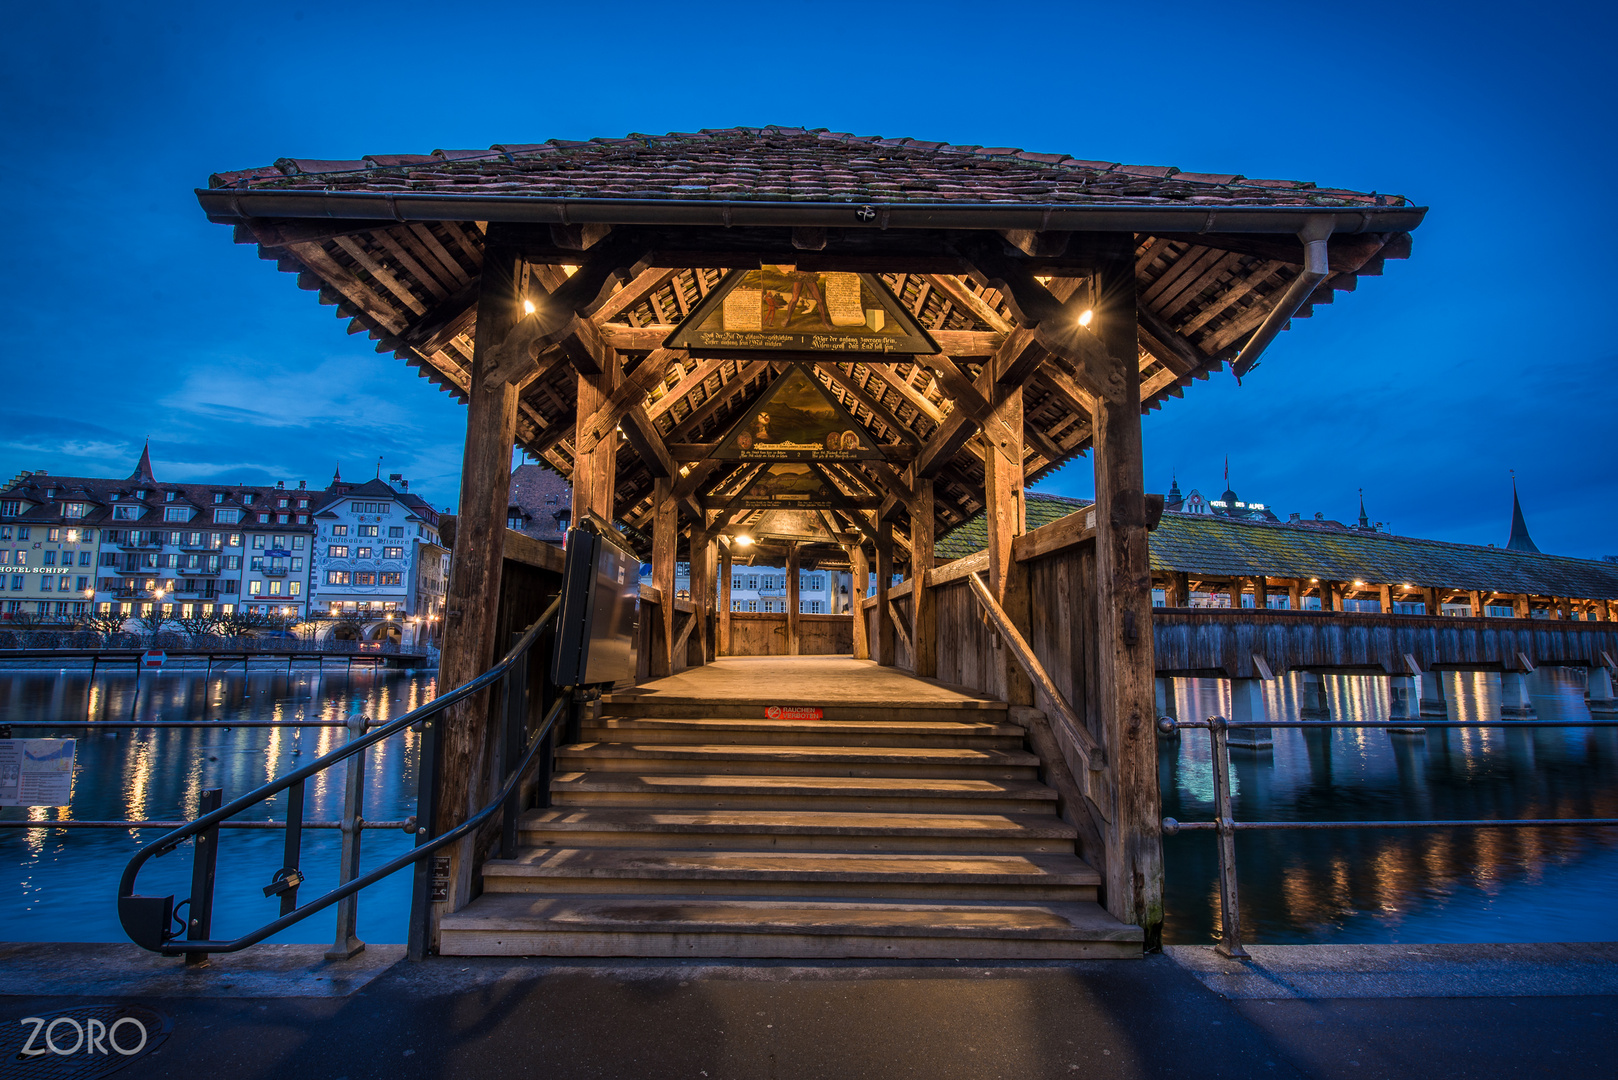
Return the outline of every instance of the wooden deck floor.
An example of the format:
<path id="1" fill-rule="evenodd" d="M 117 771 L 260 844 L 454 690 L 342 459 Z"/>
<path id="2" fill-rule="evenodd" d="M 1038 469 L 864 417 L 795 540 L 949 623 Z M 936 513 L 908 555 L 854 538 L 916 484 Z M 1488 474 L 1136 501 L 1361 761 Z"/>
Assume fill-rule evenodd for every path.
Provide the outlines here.
<path id="1" fill-rule="evenodd" d="M 1003 703 L 865 660 L 834 656 L 772 657 L 728 657 L 606 697 L 610 704 L 687 704 L 701 702 L 720 704 L 836 705 L 843 703 L 872 707 L 888 706 L 939 709 L 1004 709 Z"/>

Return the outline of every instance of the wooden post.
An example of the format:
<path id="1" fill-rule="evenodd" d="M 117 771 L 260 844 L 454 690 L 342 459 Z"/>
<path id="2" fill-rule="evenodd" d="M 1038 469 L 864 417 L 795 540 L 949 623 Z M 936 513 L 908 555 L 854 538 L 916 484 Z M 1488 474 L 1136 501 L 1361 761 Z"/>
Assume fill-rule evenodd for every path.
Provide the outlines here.
<path id="1" fill-rule="evenodd" d="M 889 603 L 889 596 L 893 571 L 893 547 L 891 519 L 878 522 L 876 548 L 876 604 L 877 626 L 875 640 L 872 644 L 875 659 L 879 665 L 892 667 L 896 665 L 897 659 L 895 634 Z"/>
<path id="2" fill-rule="evenodd" d="M 662 629 L 661 641 L 654 640 L 657 648 L 650 665 L 651 678 L 659 678 L 674 674 L 672 645 L 675 640 L 675 589 L 678 534 L 678 511 L 673 495 L 673 478 L 657 478 L 654 482 L 652 569 L 652 582 L 662 596 L 659 612 Z"/>
<path id="3" fill-rule="evenodd" d="M 1438 615 L 1442 613 L 1438 589 L 1430 587 L 1423 590 L 1423 597 L 1426 615 Z"/>
<path id="4" fill-rule="evenodd" d="M 1168 574 L 1171 588 L 1166 598 L 1166 605 L 1170 607 L 1186 608 L 1190 606 L 1190 586 L 1188 573 L 1181 571 L 1173 571 Z"/>
<path id="5" fill-rule="evenodd" d="M 932 478 L 918 478 L 914 484 L 915 499 L 910 502 L 911 530 L 912 617 L 911 638 L 913 653 L 913 674 L 919 677 L 934 678 L 937 673 L 937 622 L 936 599 L 932 590 L 927 587 L 926 574 L 934 565 L 934 491 Z"/>
<path id="6" fill-rule="evenodd" d="M 723 656 L 731 654 L 731 595 L 733 567 L 731 551 L 729 545 L 720 545 L 720 552 L 717 655 Z"/>
<path id="7" fill-rule="evenodd" d="M 800 549 L 798 542 L 790 542 L 787 546 L 786 571 L 787 584 L 786 611 L 788 646 L 788 654 L 794 656 L 799 655 L 801 651 L 800 585 L 799 580 L 801 561 Z"/>
<path id="8" fill-rule="evenodd" d="M 1288 587 L 1289 609 L 1298 610 L 1302 609 L 1303 593 L 1303 582 L 1299 577 L 1289 580 Z"/>
<path id="9" fill-rule="evenodd" d="M 613 422 L 610 401 L 618 385 L 621 363 L 617 354 L 609 350 L 602 372 L 596 375 L 577 375 L 577 410 L 575 426 L 575 446 L 592 446 L 576 456 L 573 474 L 573 523 L 581 523 L 585 511 L 593 512 L 608 522 L 614 521 L 616 459 L 620 437 L 615 430 L 600 430 Z"/>
<path id="10" fill-rule="evenodd" d="M 1378 586 L 1380 607 L 1383 614 L 1391 614 L 1393 610 L 1392 587 L 1388 584 L 1382 584 Z"/>
<path id="11" fill-rule="evenodd" d="M 1255 604 L 1255 609 L 1268 609 L 1268 580 L 1266 575 L 1260 574 L 1253 579 L 1253 585 Z"/>
<path id="12" fill-rule="evenodd" d="M 1233 577 L 1228 592 L 1230 609 L 1240 610 L 1242 606 L 1242 598 L 1244 590 L 1244 579 L 1240 577 Z"/>
<path id="13" fill-rule="evenodd" d="M 517 292 L 519 253 L 513 245 L 503 242 L 503 226 L 489 225 L 478 302 L 457 524 L 445 605 L 445 633 L 439 679 L 444 691 L 463 685 L 488 669 L 496 658 L 496 631 L 509 494 L 510 463 L 515 436 L 518 390 L 508 382 L 485 388 L 483 374 L 494 361 L 490 355 L 517 326 L 523 312 Z M 481 806 L 488 775 L 490 708 L 487 690 L 452 707 L 441 715 L 438 750 L 439 784 L 434 832 L 448 832 Z M 445 849 L 450 864 L 446 899 L 434 905 L 426 945 L 436 950 L 439 918 L 471 900 L 475 856 L 473 836 Z"/>
<path id="14" fill-rule="evenodd" d="M 1528 594 L 1516 594 L 1512 595 L 1513 618 L 1528 619 L 1532 617 L 1531 599 Z"/>
<path id="15" fill-rule="evenodd" d="M 850 549 L 851 575 L 851 592 L 853 623 L 853 658 L 858 659 L 870 659 L 870 653 L 867 617 L 863 602 L 869 591 L 869 572 L 867 556 L 862 543 L 856 541 Z"/>
<path id="16" fill-rule="evenodd" d="M 689 639 L 689 662 L 695 667 L 711 662 L 713 655 L 712 624 L 711 617 L 714 602 L 713 563 L 713 545 L 709 534 L 692 526 L 689 543 L 689 585 L 694 618 L 696 622 Z"/>
<path id="17" fill-rule="evenodd" d="M 1105 903 L 1119 920 L 1143 926 L 1148 950 L 1160 947 L 1163 918 L 1163 871 L 1156 739 L 1150 581 L 1140 408 L 1136 286 L 1133 234 L 1110 240 L 1097 268 L 1095 319 L 1105 350 L 1105 369 L 1091 372 L 1101 389 L 1094 418 L 1096 516 L 1097 703 L 1117 801 L 1112 822 L 1106 826 Z"/>
<path id="18" fill-rule="evenodd" d="M 983 428 L 985 516 L 989 562 L 989 585 L 996 601 L 1022 636 L 1030 637 L 1030 610 L 1026 571 L 1013 558 L 1013 540 L 1026 532 L 1026 513 L 1023 486 L 1023 394 L 1021 385 L 1007 388 L 996 404 Z M 1034 705 L 1033 688 L 1010 646 L 997 636 L 990 692 L 1013 705 Z M 1150 603 L 1150 580 L 1147 595 Z"/>

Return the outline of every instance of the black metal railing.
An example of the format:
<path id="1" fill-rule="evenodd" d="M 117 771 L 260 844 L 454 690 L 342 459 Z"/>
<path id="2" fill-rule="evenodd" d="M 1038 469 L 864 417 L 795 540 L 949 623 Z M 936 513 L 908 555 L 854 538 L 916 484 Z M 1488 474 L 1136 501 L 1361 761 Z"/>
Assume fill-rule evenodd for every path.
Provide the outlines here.
<path id="1" fill-rule="evenodd" d="M 1235 835 L 1242 831 L 1377 829 L 1570 827 L 1577 826 L 1618 826 L 1618 818 L 1288 821 L 1236 821 L 1232 807 L 1228 734 L 1231 729 L 1286 728 L 1315 729 L 1342 727 L 1408 731 L 1412 728 L 1514 728 L 1618 727 L 1618 721 L 1589 720 L 1571 721 L 1511 720 L 1493 721 L 1453 721 L 1421 720 L 1363 721 L 1359 720 L 1231 721 L 1220 715 L 1199 721 L 1183 721 L 1164 715 L 1157 722 L 1164 735 L 1191 728 L 1209 731 L 1212 765 L 1214 821 L 1181 822 L 1169 817 L 1162 818 L 1162 831 L 1167 836 L 1189 831 L 1216 832 L 1220 906 L 1220 938 L 1214 947 L 1222 956 L 1246 959 L 1240 917 Z"/>
<path id="2" fill-rule="evenodd" d="M 508 653 L 488 671 L 416 709 L 370 731 L 364 717 L 352 718 L 348 743 L 226 805 L 220 789 L 205 790 L 200 814 L 141 849 L 125 868 L 119 885 L 118 910 L 121 924 L 134 944 L 165 955 L 184 954 L 188 964 L 203 963 L 209 954 L 241 951 L 331 906 L 339 904 L 337 943 L 330 956 L 353 955 L 361 946 L 354 936 L 355 910 L 350 900 L 361 890 L 407 867 L 415 867 L 413 914 L 409 934 L 411 956 L 425 953 L 425 916 L 431 897 L 431 879 L 426 857 L 472 833 L 497 814 L 503 814 L 502 852 L 514 854 L 522 780 L 538 761 L 544 766 L 538 791 L 547 791 L 556 721 L 571 709 L 575 688 L 549 688 L 557 694 L 535 731 L 528 730 L 528 655 L 560 610 L 560 597 L 520 637 Z M 286 791 L 286 839 L 282 863 L 263 892 L 281 897 L 281 916 L 239 937 L 222 941 L 211 938 L 213 878 L 219 829 L 231 827 L 230 819 Z M 439 727 L 435 719 L 451 706 L 502 683 L 505 733 L 504 782 L 498 794 L 476 813 L 448 831 L 434 835 L 434 817 Z M 420 735 L 415 849 L 365 873 L 359 874 L 360 792 L 364 751 L 381 741 L 413 727 Z M 301 905 L 297 896 L 304 879 L 299 868 L 305 785 L 308 778 L 352 757 L 356 764 L 348 770 L 339 886 Z M 194 837 L 192 896 L 176 904 L 173 897 L 140 896 L 134 891 L 138 874 L 148 860 L 176 849 L 182 841 Z M 184 908 L 183 935 L 173 927 Z"/>

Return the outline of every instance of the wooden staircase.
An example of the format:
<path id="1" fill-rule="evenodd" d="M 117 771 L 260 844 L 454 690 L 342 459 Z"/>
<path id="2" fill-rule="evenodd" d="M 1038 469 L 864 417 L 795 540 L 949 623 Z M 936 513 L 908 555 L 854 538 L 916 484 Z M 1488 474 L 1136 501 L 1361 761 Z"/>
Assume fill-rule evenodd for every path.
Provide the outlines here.
<path id="1" fill-rule="evenodd" d="M 580 743 L 560 748 L 550 809 L 528 811 L 521 820 L 519 857 L 485 863 L 482 895 L 442 921 L 440 951 L 446 955 L 544 955 L 551 956 L 1049 959 L 1140 956 L 1142 931 L 1114 920 L 1096 902 L 1099 876 L 1073 853 L 1075 831 L 1055 815 L 1056 793 L 1039 780 L 1040 764 L 998 702 L 972 702 L 972 708 L 828 705 L 821 720 L 768 720 L 762 702 L 705 709 L 633 702 L 608 704 L 609 716 L 583 724 Z"/>

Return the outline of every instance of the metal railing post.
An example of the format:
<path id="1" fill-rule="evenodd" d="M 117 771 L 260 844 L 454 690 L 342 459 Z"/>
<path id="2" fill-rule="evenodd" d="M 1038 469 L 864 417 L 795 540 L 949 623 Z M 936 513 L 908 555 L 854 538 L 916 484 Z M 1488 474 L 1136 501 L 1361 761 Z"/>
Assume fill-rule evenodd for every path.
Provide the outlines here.
<path id="1" fill-rule="evenodd" d="M 361 846 L 364 776 L 366 752 L 361 750 L 349 758 L 347 764 L 347 779 L 342 820 L 342 842 L 339 871 L 339 886 L 359 876 Z M 349 959 L 364 950 L 365 944 L 356 936 L 358 892 L 338 901 L 334 946 L 324 955 L 331 960 Z M 364 736 L 369 724 L 369 718 L 357 712 L 348 719 L 349 742 Z"/>
<path id="2" fill-rule="evenodd" d="M 436 716 L 421 721 L 418 746 L 418 781 L 416 846 L 420 847 L 433 839 L 436 818 L 438 783 L 438 740 L 439 728 Z M 422 858 L 414 863 L 411 915 L 407 933 L 407 958 L 418 961 L 425 959 L 429 951 L 431 910 L 433 902 L 434 859 Z"/>
<path id="3" fill-rule="evenodd" d="M 280 914 L 285 916 L 297 908 L 298 883 L 301 879 L 300 866 L 304 810 L 305 782 L 300 780 L 287 790 L 288 797 L 284 843 L 283 866 L 280 878 L 293 881 L 281 895 Z"/>
<path id="4" fill-rule="evenodd" d="M 1213 788 L 1218 840 L 1218 859 L 1222 936 L 1215 950 L 1226 957 L 1240 959 L 1249 956 L 1241 943 L 1241 933 L 1236 860 L 1234 845 L 1235 826 L 1231 802 L 1227 719 L 1221 716 L 1209 717 L 1209 726 L 1213 775 Z"/>
<path id="5" fill-rule="evenodd" d="M 219 828 L 213 827 L 197 834 L 194 843 L 191 892 L 187 907 L 186 936 L 188 940 L 208 940 L 211 933 L 211 919 L 216 877 Z M 197 817 L 201 817 L 221 807 L 223 803 L 223 788 L 211 788 L 202 791 L 199 801 Z M 207 966 L 209 953 L 204 952 L 186 952 L 184 962 L 187 967 Z"/>

